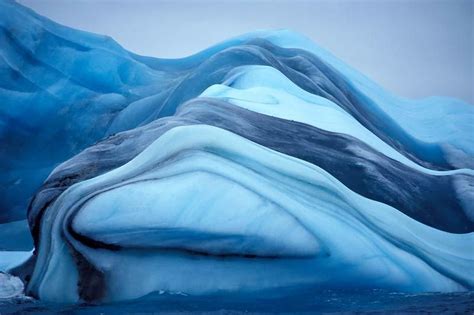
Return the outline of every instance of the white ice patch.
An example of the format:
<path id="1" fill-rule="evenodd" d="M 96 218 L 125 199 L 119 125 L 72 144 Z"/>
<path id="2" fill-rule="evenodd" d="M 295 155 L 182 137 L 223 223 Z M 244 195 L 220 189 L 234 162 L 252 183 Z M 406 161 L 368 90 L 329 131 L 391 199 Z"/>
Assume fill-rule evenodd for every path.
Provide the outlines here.
<path id="1" fill-rule="evenodd" d="M 21 280 L 17 277 L 4 273 L 0 272 L 0 300 L 3 299 L 10 299 L 23 296 L 24 290 L 24 286 Z"/>

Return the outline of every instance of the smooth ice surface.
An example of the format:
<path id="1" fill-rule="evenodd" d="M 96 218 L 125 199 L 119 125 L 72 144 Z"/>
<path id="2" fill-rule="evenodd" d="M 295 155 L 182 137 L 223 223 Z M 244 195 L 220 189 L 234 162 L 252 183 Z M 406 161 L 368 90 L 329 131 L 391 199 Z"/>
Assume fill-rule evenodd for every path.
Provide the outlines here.
<path id="1" fill-rule="evenodd" d="M 31 257 L 32 253 L 31 251 L 0 251 L 0 272 L 7 272 L 12 269 L 19 266 L 25 262 Z"/>
<path id="2" fill-rule="evenodd" d="M 271 67 L 255 66 L 243 67 L 232 73 L 223 85 L 213 85 L 204 91 L 200 96 L 220 98 L 247 109 L 276 117 L 302 122 L 328 131 L 346 134 L 358 138 L 387 156 L 411 167 L 432 174 L 440 174 L 440 173 L 420 166 L 388 145 L 368 130 L 349 114 L 331 101 L 325 98 L 308 93 L 292 83 L 279 71 Z M 465 170 L 465 172 L 472 174 L 471 170 Z"/>

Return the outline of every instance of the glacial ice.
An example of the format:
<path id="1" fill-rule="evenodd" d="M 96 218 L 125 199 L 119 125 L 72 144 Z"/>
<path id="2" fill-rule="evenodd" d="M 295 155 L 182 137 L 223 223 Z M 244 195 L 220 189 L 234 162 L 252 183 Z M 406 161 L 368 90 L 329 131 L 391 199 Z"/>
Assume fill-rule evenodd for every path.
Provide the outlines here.
<path id="1" fill-rule="evenodd" d="M 75 30 L 57 24 L 10 0 L 0 3 L 0 238 L 0 270 L 11 272 L 24 281 L 27 294 L 46 301 L 69 302 L 114 301 L 133 299 L 154 292 L 179 292 L 196 295 L 220 292 L 251 292 L 297 286 L 324 289 L 357 289 L 374 288 L 410 292 L 473 290 L 474 286 L 474 106 L 453 99 L 437 97 L 411 101 L 393 96 L 304 37 L 287 30 L 253 32 L 223 42 L 191 56 L 179 59 L 162 59 L 140 56 L 127 51 L 108 37 Z M 11 289 L 11 282 L 0 279 L 0 296 Z M 34 241 L 34 252 L 25 233 L 26 218 Z"/>

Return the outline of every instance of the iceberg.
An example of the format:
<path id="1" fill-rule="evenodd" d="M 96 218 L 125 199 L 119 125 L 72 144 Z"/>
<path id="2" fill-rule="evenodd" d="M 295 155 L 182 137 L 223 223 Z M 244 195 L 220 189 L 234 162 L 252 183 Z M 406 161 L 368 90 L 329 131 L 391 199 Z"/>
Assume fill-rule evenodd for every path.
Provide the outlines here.
<path id="1" fill-rule="evenodd" d="M 27 295 L 51 302 L 111 302 L 134 299 L 156 292 L 179 292 L 197 296 L 225 292 L 257 292 L 295 287 L 313 287 L 320 290 L 379 289 L 407 292 L 450 292 L 474 290 L 474 106 L 451 98 L 433 97 L 421 100 L 404 100 L 387 92 L 300 34 L 285 30 L 252 32 L 228 40 L 182 59 L 162 59 L 135 55 L 105 36 L 83 32 L 59 25 L 10 0 L 0 2 L 0 228 L 0 270 L 14 275 L 0 280 L 1 294 L 11 292 L 11 281 L 21 280 Z"/>

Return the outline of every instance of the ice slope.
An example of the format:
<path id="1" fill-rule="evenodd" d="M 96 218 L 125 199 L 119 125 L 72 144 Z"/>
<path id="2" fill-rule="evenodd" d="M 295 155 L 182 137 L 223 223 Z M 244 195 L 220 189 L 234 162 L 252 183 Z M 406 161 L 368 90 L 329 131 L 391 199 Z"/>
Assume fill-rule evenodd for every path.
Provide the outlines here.
<path id="1" fill-rule="evenodd" d="M 24 218 L 28 200 L 55 165 L 76 153 L 91 143 L 103 137 L 114 113 L 124 108 L 131 102 L 153 92 L 145 90 L 160 76 L 159 72 L 149 70 L 147 66 L 136 61 L 124 50 L 109 38 L 69 29 L 54 23 L 11 1 L 0 1 L 0 143 L 2 144 L 0 154 L 0 188 L 1 202 L 0 222 Z"/>
<path id="2" fill-rule="evenodd" d="M 229 40 L 187 58 L 170 60 L 138 56 L 125 50 L 108 37 L 74 30 L 54 23 L 11 1 L 2 1 L 0 5 L 1 77 L 0 141 L 3 145 L 0 153 L 2 208 L 0 222 L 6 222 L 24 218 L 28 200 L 53 168 L 61 162 L 108 135 L 143 125 L 163 116 L 173 115 L 180 104 L 199 95 L 211 85 L 224 83 L 231 74 L 246 77 L 238 81 L 251 81 L 279 88 L 274 79 L 253 73 L 246 75 L 247 70 L 240 70 L 241 66 L 264 65 L 276 69 L 305 91 L 333 102 L 372 134 L 415 163 L 434 169 L 452 169 L 473 167 L 472 121 L 474 114 L 473 107 L 451 99 L 430 99 L 419 101 L 400 100 L 390 95 L 370 81 L 300 35 L 285 30 L 272 32 L 261 31 L 248 34 Z M 53 137 L 57 146 L 49 145 Z"/>
<path id="3" fill-rule="evenodd" d="M 474 286 L 474 136 L 474 106 L 445 97 L 412 101 L 395 97 L 299 34 L 284 30 L 254 32 L 230 39 L 183 59 L 161 59 L 141 56 L 128 52 L 110 38 L 63 27 L 14 2 L 0 1 L 0 209 L 1 237 L 0 267 L 23 279 L 28 294 L 46 301 L 69 302 L 93 302 L 128 300 L 156 291 L 180 292 L 197 295 L 221 292 L 250 292 L 291 287 L 309 287 L 321 289 L 353 289 L 376 288 L 410 292 L 472 290 Z M 31 254 L 23 220 L 27 216 L 35 248 Z M 6 239 L 18 235 L 18 242 Z"/>

